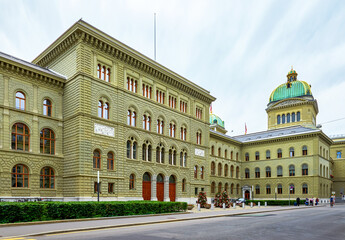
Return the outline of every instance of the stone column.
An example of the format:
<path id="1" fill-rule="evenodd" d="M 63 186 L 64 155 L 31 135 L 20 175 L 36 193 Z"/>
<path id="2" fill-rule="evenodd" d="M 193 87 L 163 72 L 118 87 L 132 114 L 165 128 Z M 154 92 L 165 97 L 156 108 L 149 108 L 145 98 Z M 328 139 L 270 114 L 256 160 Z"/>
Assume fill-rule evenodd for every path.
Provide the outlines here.
<path id="1" fill-rule="evenodd" d="M 165 176 L 164 181 L 164 201 L 166 202 L 170 202 L 169 193 L 169 176 Z"/>
<path id="2" fill-rule="evenodd" d="M 157 175 L 153 175 L 152 177 L 151 184 L 151 201 L 157 201 Z"/>
<path id="3" fill-rule="evenodd" d="M 245 190 L 246 189 L 242 188 L 242 198 L 245 199 Z"/>

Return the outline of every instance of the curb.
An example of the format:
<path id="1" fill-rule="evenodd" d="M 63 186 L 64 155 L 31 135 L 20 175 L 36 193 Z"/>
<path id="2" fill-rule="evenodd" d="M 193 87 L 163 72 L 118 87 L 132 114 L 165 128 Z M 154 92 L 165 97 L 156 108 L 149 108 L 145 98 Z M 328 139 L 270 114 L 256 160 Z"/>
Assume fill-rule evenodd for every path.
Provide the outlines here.
<path id="1" fill-rule="evenodd" d="M 185 221 L 189 221 L 203 219 L 222 217 L 231 216 L 236 216 L 252 214 L 271 212 L 285 211 L 294 210 L 308 209 L 316 207 L 325 207 L 321 205 L 318 206 L 316 206 L 304 208 L 294 208 L 280 209 L 261 211 L 257 211 L 249 212 L 220 214 L 218 215 L 203 216 L 199 217 L 197 216 L 189 218 L 173 219 L 146 222 L 130 223 L 124 224 L 110 225 L 95 227 L 82 228 L 68 229 L 60 230 L 56 230 L 45 232 L 36 233 L 13 236 L 4 237 L 0 238 L 1 239 L 15 238 L 24 237 L 31 237 L 47 235 L 67 233 L 87 231 L 94 230 L 98 230 L 116 228 L 126 227 L 139 226 L 154 224 L 161 223 L 165 223 Z M 173 214 L 163 214 L 166 215 L 175 215 Z M 162 213 L 158 216 L 163 215 Z M 149 215 L 152 216 L 154 215 Z M 135 216 L 130 216 L 133 217 Z M 108 219 L 110 218 L 105 218 Z"/>

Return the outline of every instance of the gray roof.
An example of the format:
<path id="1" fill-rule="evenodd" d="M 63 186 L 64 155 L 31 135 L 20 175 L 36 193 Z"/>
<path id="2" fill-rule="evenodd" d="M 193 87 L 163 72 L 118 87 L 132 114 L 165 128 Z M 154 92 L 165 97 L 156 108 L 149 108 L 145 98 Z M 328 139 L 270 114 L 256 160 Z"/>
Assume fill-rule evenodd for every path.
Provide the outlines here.
<path id="1" fill-rule="evenodd" d="M 60 78 L 66 79 L 66 77 L 54 71 L 47 68 L 44 68 L 35 64 L 31 63 L 21 59 L 15 57 L 7 54 L 0 51 L 0 57 L 4 58 L 11 61 L 18 63 L 23 65 L 34 69 L 57 77 Z"/>
<path id="2" fill-rule="evenodd" d="M 214 133 L 235 141 L 242 142 L 242 143 L 251 142 L 262 140 L 272 139 L 277 138 L 291 136 L 315 132 L 319 132 L 322 130 L 298 126 L 292 126 L 290 127 L 282 128 L 254 133 L 249 134 L 230 137 L 230 136 L 211 130 L 210 131 Z"/>
<path id="3" fill-rule="evenodd" d="M 316 132 L 320 132 L 322 130 L 317 129 L 309 128 L 298 125 L 299 126 L 294 126 L 283 128 L 254 133 L 250 134 L 236 136 L 232 137 L 236 140 L 243 142 L 249 142 L 261 140 L 272 139 L 282 137 L 298 135 L 308 133 Z"/>

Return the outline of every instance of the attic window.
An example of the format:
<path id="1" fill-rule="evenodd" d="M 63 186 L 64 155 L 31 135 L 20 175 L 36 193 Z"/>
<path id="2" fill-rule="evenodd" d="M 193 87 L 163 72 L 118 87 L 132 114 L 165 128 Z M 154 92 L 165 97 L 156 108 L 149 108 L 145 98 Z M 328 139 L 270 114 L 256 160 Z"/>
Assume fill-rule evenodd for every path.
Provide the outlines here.
<path id="1" fill-rule="evenodd" d="M 213 123 L 217 124 L 217 119 L 215 119 L 214 118 Z"/>

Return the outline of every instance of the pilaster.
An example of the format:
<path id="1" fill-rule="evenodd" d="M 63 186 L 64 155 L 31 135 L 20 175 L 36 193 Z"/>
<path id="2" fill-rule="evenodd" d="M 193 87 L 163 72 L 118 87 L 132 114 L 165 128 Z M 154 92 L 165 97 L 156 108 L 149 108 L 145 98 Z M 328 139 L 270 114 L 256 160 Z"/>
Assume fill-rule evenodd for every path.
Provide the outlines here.
<path id="1" fill-rule="evenodd" d="M 165 176 L 164 181 L 164 201 L 166 202 L 170 202 L 169 191 L 169 176 Z"/>
<path id="2" fill-rule="evenodd" d="M 158 201 L 157 196 L 157 175 L 153 175 L 152 177 L 151 188 L 151 201 Z"/>

